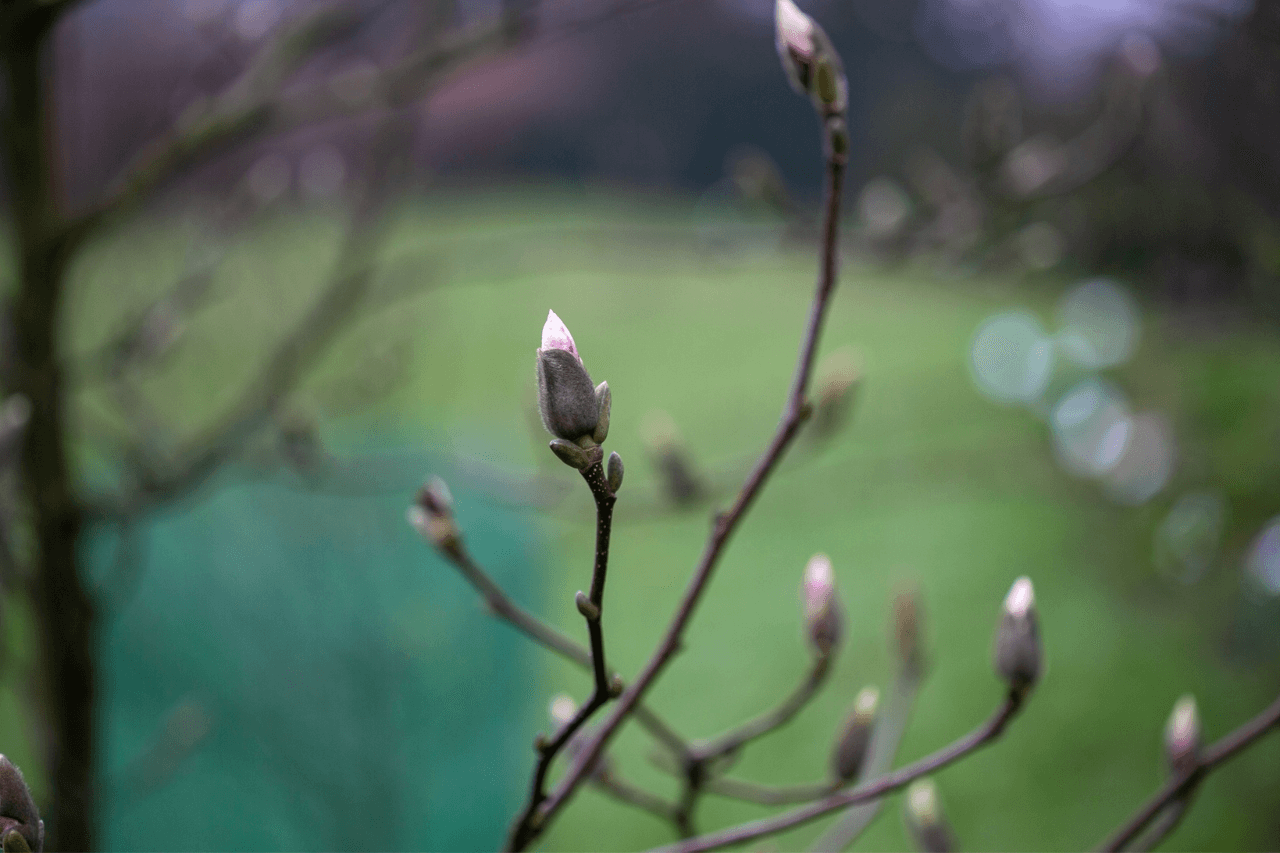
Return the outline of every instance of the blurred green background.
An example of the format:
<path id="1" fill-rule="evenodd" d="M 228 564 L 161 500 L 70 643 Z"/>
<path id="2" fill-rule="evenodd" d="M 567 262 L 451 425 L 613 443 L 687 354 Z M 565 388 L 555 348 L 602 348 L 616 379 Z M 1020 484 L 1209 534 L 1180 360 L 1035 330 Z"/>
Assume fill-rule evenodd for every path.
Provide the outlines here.
<path id="1" fill-rule="evenodd" d="M 148 739 L 183 700 L 207 714 L 208 735 L 151 787 L 132 780 L 109 800 L 107 840 L 115 848 L 476 848 L 494 845 L 522 796 L 548 700 L 559 691 L 585 697 L 589 680 L 487 618 L 469 589 L 402 521 L 414 489 L 432 471 L 447 473 L 474 553 L 521 601 L 573 636 L 583 633 L 571 596 L 588 583 L 593 519 L 587 492 L 558 463 L 546 472 L 572 488 L 548 513 L 517 509 L 502 483 L 548 462 L 539 436 L 529 437 L 533 350 L 548 306 L 568 322 L 590 371 L 614 390 L 610 442 L 629 464 L 614 535 L 607 621 L 610 657 L 622 673 L 637 672 L 664 627 L 709 529 L 709 506 L 681 512 L 662 504 L 638 427 L 650 409 L 668 410 L 700 467 L 734 473 L 767 441 L 781 407 L 816 269 L 811 241 L 709 250 L 699 233 L 709 214 L 685 197 L 552 187 L 445 193 L 405 208 L 386 244 L 380 293 L 416 289 L 354 327 L 300 393 L 297 406 L 317 418 L 321 451 L 344 463 L 330 480 L 237 471 L 144 528 L 147 569 L 107 630 L 107 769 L 121 780 L 147 771 Z M 980 723 L 1001 696 L 988 660 L 999 603 L 1013 578 L 1028 573 L 1036 583 L 1049 671 L 1023 715 L 998 744 L 938 776 L 945 806 L 964 845 L 974 849 L 1078 849 L 1097 841 L 1162 781 L 1160 729 L 1175 698 L 1192 691 L 1199 699 L 1208 738 L 1226 732 L 1265 704 L 1276 684 L 1280 608 L 1240 572 L 1241 551 L 1268 510 L 1280 448 L 1259 440 L 1280 418 L 1280 347 L 1266 328 L 1243 326 L 1191 336 L 1160 308 L 1143 305 L 1141 342 L 1131 363 L 1109 373 L 1141 408 L 1170 412 L 1182 452 L 1200 462 L 1147 505 L 1121 508 L 1055 466 L 1045 423 L 979 396 L 969 373 L 969 345 L 984 318 L 1016 304 L 1051 322 L 1054 303 L 1075 281 L 1052 273 L 1021 281 L 992 274 L 961 279 L 919 264 L 884 270 L 852 259 L 845 268 L 821 348 L 857 347 L 865 371 L 851 423 L 826 447 L 793 452 L 734 541 L 678 659 L 652 701 L 688 737 L 710 736 L 775 704 L 806 672 L 798 590 L 803 563 L 817 550 L 831 555 L 848 617 L 848 638 L 831 683 L 794 723 L 748 749 L 737 774 L 780 784 L 823 779 L 836 727 L 858 688 L 890 679 L 889 599 L 903 582 L 920 587 L 932 666 L 900 755 L 910 761 Z M 317 283 L 336 231 L 331 217 L 286 213 L 264 222 L 215 276 L 213 307 L 192 321 L 183 345 L 145 388 L 177 422 L 197 423 L 217 406 L 224 378 L 244 371 Z M 75 340 L 86 349 L 169 280 L 188 236 L 171 224 L 146 222 L 97 243 L 76 270 Z M 1277 743 L 1265 743 L 1211 778 L 1177 838 L 1179 849 L 1259 849 L 1275 843 Z M 1192 585 L 1156 572 L 1155 530 L 1182 488 L 1215 487 L 1233 507 L 1221 554 Z M 548 849 L 630 849 L 670 840 L 667 826 L 586 790 L 546 839 Z M 649 764 L 647 740 L 629 729 L 614 751 L 627 777 L 673 795 L 675 784 Z M 907 844 L 894 801 L 859 847 L 897 850 Z M 757 816 L 764 810 L 707 796 L 698 823 L 709 828 Z M 345 393 L 393 369 L 396 377 L 376 399 L 348 412 Z M 22 716 L 7 712 L 0 738 L 21 759 Z M 778 838 L 780 849 L 801 848 L 817 831 L 807 827 Z M 89 392 L 76 401 L 86 424 L 103 403 Z M 105 572 L 114 552 L 105 533 L 93 543 Z"/>
<path id="2" fill-rule="evenodd" d="M 809 104 L 787 89 L 774 49 L 770 0 L 620 1 L 585 10 L 567 2 L 350 2 L 317 56 L 284 70 L 258 58 L 321 4 L 270 0 L 91 0 L 71 5 L 46 44 L 48 215 L 70 220 L 107 198 L 156 145 L 249 96 L 315 95 L 324 108 L 295 125 L 290 110 L 195 154 L 93 225 L 71 256 L 55 330 L 68 386 L 65 435 L 80 498 L 130 491 L 230 408 L 340 270 L 369 265 L 372 284 L 312 371 L 236 436 L 243 445 L 179 501 L 87 522 L 76 572 L 98 612 L 100 844 L 114 850 L 494 849 L 522 804 L 552 697 L 587 698 L 591 680 L 489 616 L 471 587 L 407 524 L 406 511 L 432 474 L 448 481 L 469 550 L 516 601 L 585 644 L 573 593 L 589 586 L 595 518 L 588 490 L 548 452 L 534 403 L 534 353 L 549 308 L 568 324 L 592 377 L 613 390 L 610 449 L 627 463 L 614 526 L 605 624 L 610 665 L 629 678 L 642 668 L 680 598 L 712 525 L 777 426 L 817 276 L 818 135 Z M 1001 601 L 1017 576 L 1034 580 L 1048 667 L 1024 711 L 998 742 L 936 776 L 943 805 L 963 849 L 1087 849 L 1105 837 L 1167 779 L 1161 729 L 1179 696 L 1196 695 L 1207 741 L 1229 732 L 1274 699 L 1280 680 L 1280 133 L 1278 0 L 1159 0 L 1148 5 L 954 0 L 812 0 L 849 72 L 851 145 L 838 288 L 821 342 L 815 392 L 830 385 L 829 363 L 852 372 L 850 417 L 823 440 L 803 434 L 732 541 L 678 655 L 649 700 L 686 738 L 709 738 L 774 706 L 808 674 L 799 585 L 811 555 L 831 556 L 848 631 L 830 681 L 790 724 L 747 748 L 732 775 L 772 785 L 825 781 L 835 734 L 860 688 L 893 680 L 892 600 L 905 588 L 919 592 L 929 666 L 897 763 L 927 755 L 981 724 L 1003 696 L 990 659 Z M 1280 739 L 1272 736 L 1211 776 L 1166 849 L 1245 850 L 1280 848 Z M 54 799 L 37 612 L 21 584 L 0 590 L 0 749 L 22 767 L 43 810 Z M 540 842 L 546 850 L 632 850 L 673 841 L 670 826 L 586 787 Z M 32 562 L 33 501 L 6 452 L 29 414 L 14 389 L 35 374 L 0 323 L 0 527 Z M 401 60 L 479 32 L 502 34 L 433 76 L 417 67 L 397 101 L 374 85 Z M 619 774 L 669 800 L 679 791 L 632 724 L 610 747 Z M 711 494 L 676 507 L 653 457 L 663 419 Z M 6 300 L 30 287 L 11 163 L 0 274 Z M 896 794 L 854 849 L 910 849 Z M 736 824 L 772 811 L 706 794 L 695 817 L 700 831 Z M 830 818 L 762 842 L 761 849 L 806 849 Z M 342 251 L 383 201 L 386 224 L 361 232 L 371 255 Z"/>

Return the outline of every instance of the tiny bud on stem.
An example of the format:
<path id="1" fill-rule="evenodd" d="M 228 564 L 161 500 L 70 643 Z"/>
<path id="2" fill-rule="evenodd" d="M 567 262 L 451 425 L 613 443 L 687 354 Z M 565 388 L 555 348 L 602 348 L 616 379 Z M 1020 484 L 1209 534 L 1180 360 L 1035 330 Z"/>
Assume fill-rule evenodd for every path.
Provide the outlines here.
<path id="1" fill-rule="evenodd" d="M 845 722 L 832 755 L 832 768 L 835 776 L 842 781 L 849 781 L 855 778 L 861 769 L 868 751 L 880 704 L 880 691 L 874 687 L 865 687 L 856 697 L 851 711 Z"/>
<path id="2" fill-rule="evenodd" d="M 1025 692 L 1038 681 L 1042 670 L 1042 652 L 1033 586 L 1029 578 L 1023 576 L 1015 581 L 1004 601 L 995 643 L 994 661 L 996 671 L 1015 692 Z"/>
<path id="3" fill-rule="evenodd" d="M 802 587 L 805 626 L 809 640 L 816 653 L 821 656 L 831 655 L 842 639 L 843 618 L 839 601 L 835 593 L 835 579 L 830 559 L 822 553 L 813 556 L 806 565 Z"/>
<path id="4" fill-rule="evenodd" d="M 904 800 L 904 821 L 908 831 L 918 849 L 927 853 L 948 853 L 958 848 L 955 837 L 941 807 L 935 784 L 927 777 L 914 782 L 908 787 Z"/>
<path id="5" fill-rule="evenodd" d="M 1193 695 L 1185 695 L 1176 702 L 1165 727 L 1164 738 L 1166 756 L 1174 773 L 1181 774 L 1189 772 L 1198 765 L 1201 742 L 1201 728 L 1197 705 Z"/>

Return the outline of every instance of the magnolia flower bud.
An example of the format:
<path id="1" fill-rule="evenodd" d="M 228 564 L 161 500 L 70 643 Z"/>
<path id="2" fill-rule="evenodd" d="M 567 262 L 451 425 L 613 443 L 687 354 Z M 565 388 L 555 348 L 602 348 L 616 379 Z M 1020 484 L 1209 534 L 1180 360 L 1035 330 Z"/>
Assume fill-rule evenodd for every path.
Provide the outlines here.
<path id="1" fill-rule="evenodd" d="M 809 434 L 813 439 L 824 440 L 830 438 L 846 423 L 861 381 L 861 371 L 856 354 L 852 348 L 845 347 L 832 352 L 819 363 L 816 372 L 816 402 L 812 421 L 809 427 Z"/>
<path id="2" fill-rule="evenodd" d="M 844 724 L 832 755 L 832 768 L 836 777 L 842 781 L 853 780 L 860 771 L 869 748 L 872 734 L 879 710 L 880 692 L 876 687 L 865 687 L 856 697 L 851 711 Z"/>
<path id="3" fill-rule="evenodd" d="M 900 672 L 907 678 L 917 679 L 922 676 L 927 664 L 924 648 L 923 631 L 924 614 L 918 591 L 913 587 L 903 588 L 895 597 L 893 604 L 893 631 Z"/>
<path id="4" fill-rule="evenodd" d="M 591 439 L 599 424 L 602 402 L 607 403 L 608 394 L 607 385 L 602 384 L 604 400 L 597 399 L 596 391 L 579 355 L 572 337 L 567 328 L 554 311 L 550 311 L 542 332 L 542 345 L 537 351 L 537 377 L 539 410 L 544 427 L 557 438 L 576 443 L 583 438 Z"/>
<path id="5" fill-rule="evenodd" d="M 1039 678 L 1042 668 L 1042 650 L 1039 634 L 1033 587 L 1030 579 L 1024 576 L 1015 581 L 1005 599 L 996 638 L 994 660 L 996 670 L 1015 692 L 1022 692 L 1030 688 Z"/>
<path id="6" fill-rule="evenodd" d="M 930 779 L 924 778 L 914 782 L 908 787 L 904 800 L 904 822 L 909 833 L 918 849 L 927 853 L 947 853 L 957 849 L 957 842 L 939 802 L 935 784 Z"/>
<path id="7" fill-rule="evenodd" d="M 445 482 L 440 477 L 434 477 L 419 491 L 416 501 L 407 511 L 407 520 L 422 536 L 436 548 L 446 551 L 456 549 L 460 543 L 461 536 L 453 516 L 453 499 Z"/>
<path id="8" fill-rule="evenodd" d="M 6 757 L 0 754 L 0 841 L 5 851 L 42 851 L 44 841 L 44 825 L 40 818 L 33 799 L 20 770 Z"/>
<path id="9" fill-rule="evenodd" d="M 841 640 L 843 619 L 839 602 L 835 592 L 835 580 L 830 559 L 824 554 L 816 554 L 808 562 L 805 569 L 802 590 L 805 623 L 808 637 L 818 655 L 826 656 L 832 653 Z"/>
<path id="10" fill-rule="evenodd" d="M 809 96 L 821 116 L 843 115 L 847 105 L 847 82 L 839 56 L 824 30 L 790 0 L 777 0 L 775 9 L 776 45 L 783 67 L 794 89 L 800 94 Z"/>
<path id="11" fill-rule="evenodd" d="M 702 478 L 694 469 L 673 419 L 666 411 L 656 410 L 646 414 L 641 425 L 642 438 L 654 466 L 658 469 L 665 493 L 672 503 L 678 506 L 688 506 L 699 502 L 707 491 Z"/>
<path id="12" fill-rule="evenodd" d="M 1198 763 L 1201 737 L 1199 716 L 1195 698 L 1191 695 L 1185 695 L 1176 702 L 1165 728 L 1164 737 L 1165 752 L 1171 768 L 1177 774 L 1183 774 L 1193 770 Z"/>

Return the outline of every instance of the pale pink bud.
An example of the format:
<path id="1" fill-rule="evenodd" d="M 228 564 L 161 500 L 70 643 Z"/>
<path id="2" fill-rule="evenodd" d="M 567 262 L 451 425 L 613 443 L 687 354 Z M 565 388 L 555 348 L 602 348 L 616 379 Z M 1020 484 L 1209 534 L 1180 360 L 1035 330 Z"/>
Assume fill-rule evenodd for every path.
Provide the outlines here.
<path id="1" fill-rule="evenodd" d="M 1194 769 L 1199 757 L 1200 741 L 1200 721 L 1196 702 L 1193 696 L 1187 695 L 1180 698 L 1175 705 L 1165 728 L 1165 749 L 1170 765 L 1175 772 L 1184 773 Z"/>
<path id="2" fill-rule="evenodd" d="M 540 351 L 555 349 L 565 350 L 573 354 L 581 362 L 573 337 L 567 327 L 553 310 L 549 310 L 547 319 L 543 327 Z"/>
<path id="3" fill-rule="evenodd" d="M 995 667 L 999 675 L 1016 691 L 1025 691 L 1039 679 L 1043 666 L 1043 654 L 1039 633 L 1034 591 L 1030 578 L 1023 576 L 1015 581 L 1005 599 L 997 632 L 995 647 Z"/>
<path id="4" fill-rule="evenodd" d="M 835 592 L 835 579 L 830 559 L 822 553 L 813 556 L 806 565 L 802 589 L 805 623 L 809 639 L 819 654 L 828 655 L 840 642 L 842 631 L 842 618 L 839 604 Z"/>

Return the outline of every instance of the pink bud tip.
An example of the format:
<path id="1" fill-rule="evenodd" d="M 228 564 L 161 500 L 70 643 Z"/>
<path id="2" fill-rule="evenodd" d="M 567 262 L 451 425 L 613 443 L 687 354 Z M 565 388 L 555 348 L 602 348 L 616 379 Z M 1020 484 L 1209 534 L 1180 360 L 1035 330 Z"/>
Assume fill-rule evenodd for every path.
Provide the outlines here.
<path id="1" fill-rule="evenodd" d="M 542 330 L 541 350 L 555 349 L 566 350 L 581 360 L 575 345 L 573 337 L 566 326 L 553 310 L 549 310 L 547 319 Z"/>

